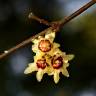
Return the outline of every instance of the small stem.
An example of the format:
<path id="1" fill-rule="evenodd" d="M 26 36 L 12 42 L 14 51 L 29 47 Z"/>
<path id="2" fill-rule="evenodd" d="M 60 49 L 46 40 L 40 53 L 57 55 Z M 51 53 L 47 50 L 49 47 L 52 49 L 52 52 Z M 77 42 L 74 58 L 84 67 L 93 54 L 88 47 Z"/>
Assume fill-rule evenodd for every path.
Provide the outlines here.
<path id="1" fill-rule="evenodd" d="M 30 13 L 28 17 L 30 18 L 28 19 L 33 19 L 45 25 L 50 26 L 52 26 L 50 25 L 52 24 L 47 21 L 43 19 L 41 19 L 33 14 L 34 13 Z"/>
<path id="2" fill-rule="evenodd" d="M 0 59 L 1 59 L 13 52 L 18 49 L 25 46 L 26 45 L 32 42 L 31 41 L 31 40 L 37 38 L 39 36 L 43 35 L 50 29 L 55 29 L 55 32 L 59 31 L 61 27 L 62 29 L 63 25 L 64 25 L 71 20 L 82 13 L 83 12 L 96 3 L 96 0 L 91 0 L 90 2 L 85 5 L 75 12 L 69 16 L 59 21 L 54 22 L 50 23 L 44 20 L 42 20 L 39 18 L 35 16 L 32 17 L 33 18 L 38 21 L 46 25 L 50 26 L 52 26 L 48 28 L 34 36 L 31 37 L 22 42 L 14 47 L 9 49 L 10 50 L 3 51 L 5 52 L 0 55 Z M 31 18 L 31 15 L 33 14 L 29 15 L 30 19 Z"/>

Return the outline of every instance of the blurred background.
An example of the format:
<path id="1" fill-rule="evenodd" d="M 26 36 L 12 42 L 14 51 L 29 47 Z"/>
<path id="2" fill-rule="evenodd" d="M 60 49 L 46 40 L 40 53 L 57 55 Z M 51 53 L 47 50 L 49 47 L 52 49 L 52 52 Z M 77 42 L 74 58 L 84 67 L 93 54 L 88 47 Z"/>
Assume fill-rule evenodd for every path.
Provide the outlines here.
<path id="1" fill-rule="evenodd" d="M 89 9 L 88 10 L 65 25 L 61 31 L 56 35 L 55 42 L 57 42 L 61 44 L 61 50 L 66 52 L 67 54 L 70 53 L 75 54 L 75 58 L 71 61 L 68 70 L 70 74 L 70 77 L 68 78 L 65 77 L 60 74 L 61 79 L 60 80 L 58 84 L 54 84 L 53 78 L 46 75 L 44 75 L 42 82 L 38 83 L 35 76 L 36 73 L 35 73 L 28 75 L 24 75 L 24 69 L 27 67 L 28 63 L 33 62 L 33 58 L 34 54 L 31 50 L 31 46 L 32 44 L 27 45 L 27 46 L 20 49 L 9 55 L 1 60 L 0 61 L 0 96 L 96 96 L 96 4 Z M 3 51 L 12 47 L 21 42 L 29 37 L 34 35 L 48 27 L 34 20 L 30 20 L 28 19 L 28 15 L 31 11 L 32 12 L 37 16 L 41 18 L 45 19 L 49 21 L 59 20 L 66 16 L 70 15 L 72 13 L 85 4 L 91 0 L 0 0 L 0 53 L 5 52 Z"/>

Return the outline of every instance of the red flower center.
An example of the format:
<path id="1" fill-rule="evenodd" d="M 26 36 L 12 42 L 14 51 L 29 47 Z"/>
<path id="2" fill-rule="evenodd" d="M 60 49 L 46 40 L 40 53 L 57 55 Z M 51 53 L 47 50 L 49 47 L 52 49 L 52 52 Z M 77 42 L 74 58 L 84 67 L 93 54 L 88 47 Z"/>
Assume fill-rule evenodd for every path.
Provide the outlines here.
<path id="1" fill-rule="evenodd" d="M 49 40 L 41 40 L 39 43 L 38 48 L 43 52 L 47 52 L 51 50 L 51 44 Z"/>
<path id="2" fill-rule="evenodd" d="M 63 63 L 63 59 L 60 55 L 59 57 L 54 56 L 51 62 L 52 62 L 52 65 L 54 69 L 60 69 L 58 68 L 62 67 Z"/>
<path id="3" fill-rule="evenodd" d="M 36 65 L 37 63 L 37 67 L 43 69 L 47 66 L 46 59 L 41 59 L 37 60 Z"/>

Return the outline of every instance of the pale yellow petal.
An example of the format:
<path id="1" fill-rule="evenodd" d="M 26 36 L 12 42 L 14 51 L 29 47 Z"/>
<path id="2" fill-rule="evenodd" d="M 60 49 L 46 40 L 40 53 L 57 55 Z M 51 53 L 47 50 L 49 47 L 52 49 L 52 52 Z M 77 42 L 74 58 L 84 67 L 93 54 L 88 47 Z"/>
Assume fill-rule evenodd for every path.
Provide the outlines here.
<path id="1" fill-rule="evenodd" d="M 53 75 L 54 73 L 51 66 L 48 66 L 48 68 L 45 68 L 48 70 L 46 71 L 48 75 Z"/>
<path id="2" fill-rule="evenodd" d="M 35 71 L 37 71 L 37 67 L 36 64 L 32 63 L 30 63 L 28 67 L 25 69 L 24 74 L 28 74 L 31 73 Z"/>
<path id="3" fill-rule="evenodd" d="M 42 69 L 39 69 L 36 75 L 37 80 L 40 82 L 42 80 L 44 73 Z"/>
<path id="4" fill-rule="evenodd" d="M 59 82 L 59 78 L 60 79 L 58 70 L 56 71 L 55 69 L 54 74 L 54 82 L 57 84 Z"/>
<path id="5" fill-rule="evenodd" d="M 64 76 L 69 77 L 69 74 L 66 68 L 62 68 L 61 71 Z"/>
<path id="6" fill-rule="evenodd" d="M 45 34 L 45 39 L 47 39 L 51 41 L 49 42 L 53 42 L 53 41 L 55 37 L 55 32 L 49 32 Z M 53 30 L 48 30 L 51 31 Z"/>
<path id="7" fill-rule="evenodd" d="M 47 74 L 50 75 L 54 75 L 54 70 L 52 66 L 51 65 L 48 67 Z"/>
<path id="8" fill-rule="evenodd" d="M 62 52 L 59 48 L 55 48 L 54 53 L 54 55 L 58 55 L 62 56 Z"/>
<path id="9" fill-rule="evenodd" d="M 63 61 L 64 63 L 68 63 L 68 59 L 64 58 L 63 57 Z"/>
<path id="10" fill-rule="evenodd" d="M 38 44 L 34 44 L 33 46 L 32 44 L 32 51 L 36 53 L 38 50 Z"/>
<path id="11" fill-rule="evenodd" d="M 39 51 L 37 51 L 36 55 L 34 57 L 34 62 L 38 61 L 37 60 L 42 58 L 43 55 L 44 57 L 44 53 L 43 53 Z"/>
<path id="12" fill-rule="evenodd" d="M 53 47 L 56 48 L 60 47 L 60 44 L 56 43 L 53 43 Z"/>
<path id="13" fill-rule="evenodd" d="M 68 54 L 70 55 L 66 55 L 65 54 L 64 59 L 69 61 L 73 59 L 74 57 L 74 55 L 72 54 Z"/>
<path id="14" fill-rule="evenodd" d="M 62 66 L 65 66 L 65 68 L 69 66 L 69 63 L 66 63 Z"/>
<path id="15" fill-rule="evenodd" d="M 37 44 L 38 43 L 38 39 L 32 39 L 32 43 Z"/>
<path id="16" fill-rule="evenodd" d="M 56 55 L 59 53 L 60 53 L 60 49 L 58 48 L 52 48 L 51 51 L 50 51 L 47 53 L 51 56 Z"/>

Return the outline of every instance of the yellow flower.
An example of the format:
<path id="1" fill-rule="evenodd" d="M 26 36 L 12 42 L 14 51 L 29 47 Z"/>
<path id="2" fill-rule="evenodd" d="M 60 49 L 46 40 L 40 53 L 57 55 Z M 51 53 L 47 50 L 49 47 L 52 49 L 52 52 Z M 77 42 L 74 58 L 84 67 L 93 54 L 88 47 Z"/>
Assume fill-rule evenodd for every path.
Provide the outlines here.
<path id="1" fill-rule="evenodd" d="M 56 83 L 58 83 L 60 78 L 59 75 L 61 71 L 63 75 L 67 77 L 69 77 L 69 72 L 68 74 L 67 68 L 69 65 L 68 61 L 72 60 L 74 56 L 75 55 L 67 55 L 63 52 L 59 51 L 59 53 L 54 54 L 54 55 L 51 60 L 51 70 L 50 68 L 51 73 L 48 75 L 53 75 L 54 81 Z"/>
<path id="2" fill-rule="evenodd" d="M 44 35 L 46 36 L 40 36 L 36 39 L 33 39 L 32 41 L 34 44 L 32 46 L 33 53 L 34 52 L 37 54 L 34 57 L 34 63 L 30 63 L 26 69 L 25 69 L 24 73 L 27 74 L 31 73 L 35 71 L 37 71 L 36 77 L 39 82 L 42 80 L 44 74 L 47 73 L 49 75 L 53 75 L 54 79 L 54 82 L 57 83 L 58 83 L 60 78 L 59 75 L 61 72 L 64 76 L 69 77 L 69 72 L 68 74 L 67 68 L 69 65 L 68 61 L 72 60 L 74 56 L 75 55 L 66 55 L 66 53 L 61 51 L 59 48 L 61 46 L 57 43 L 55 43 L 53 42 L 55 37 L 55 32 L 51 29 Z"/>
<path id="3" fill-rule="evenodd" d="M 43 36 L 39 36 L 37 39 L 33 39 L 32 41 L 34 44 L 32 46 L 33 53 L 34 52 L 37 54 L 35 55 L 40 55 L 42 57 L 45 53 L 50 55 L 53 54 L 56 48 L 60 47 L 61 46 L 57 43 L 53 43 L 55 36 L 55 32 L 53 31 L 52 30 L 51 28 L 50 31 L 49 29 L 47 33 L 46 33 L 44 37 Z"/>
<path id="4" fill-rule="evenodd" d="M 40 58 L 36 56 L 34 58 L 34 61 L 35 59 L 34 63 L 30 63 L 28 67 L 25 69 L 24 73 L 27 74 L 37 71 L 36 77 L 39 82 L 42 80 L 44 74 L 49 72 L 49 66 L 45 58 L 44 57 Z"/>

